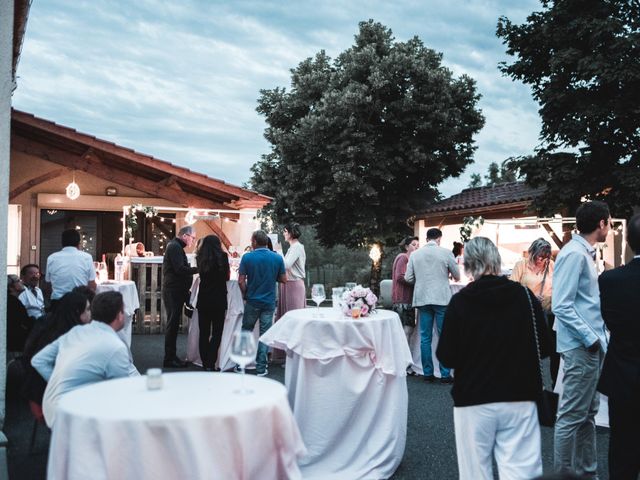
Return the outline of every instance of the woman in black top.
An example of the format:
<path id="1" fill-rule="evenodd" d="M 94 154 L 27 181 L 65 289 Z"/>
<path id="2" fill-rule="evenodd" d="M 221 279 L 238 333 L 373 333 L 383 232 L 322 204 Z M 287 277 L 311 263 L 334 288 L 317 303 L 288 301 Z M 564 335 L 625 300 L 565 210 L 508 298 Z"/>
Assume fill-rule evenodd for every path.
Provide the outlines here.
<path id="1" fill-rule="evenodd" d="M 200 354 L 205 370 L 214 371 L 222 335 L 227 307 L 227 292 L 226 283 L 230 276 L 228 256 L 222 249 L 220 239 L 214 235 L 209 235 L 203 239 L 196 254 L 200 282 L 196 306 L 198 310 L 199 330 L 199 346 Z"/>
<path id="2" fill-rule="evenodd" d="M 541 382 L 534 330 L 535 325 L 543 356 L 547 357 L 549 350 L 546 326 L 541 306 L 535 295 L 519 284 L 501 276 L 501 259 L 496 247 L 488 238 L 476 237 L 465 245 L 464 269 L 475 280 L 453 296 L 447 308 L 442 332 L 437 350 L 437 357 L 446 367 L 454 369 L 455 374 L 452 395 L 454 402 L 454 419 L 460 479 L 493 479 L 491 456 L 495 456 L 500 478 L 531 478 L 542 474 L 540 432 L 535 401 L 541 392 Z M 534 320 L 527 293 L 531 299 L 535 316 Z"/>
<path id="3" fill-rule="evenodd" d="M 31 359 L 38 352 L 77 325 L 89 323 L 91 319 L 90 303 L 86 295 L 76 292 L 69 292 L 61 298 L 55 311 L 47 316 L 44 320 L 38 321 L 26 342 L 23 359 L 26 370 L 26 376 L 23 391 L 24 396 L 29 400 L 41 405 L 46 386 L 46 382 L 31 365 Z"/>

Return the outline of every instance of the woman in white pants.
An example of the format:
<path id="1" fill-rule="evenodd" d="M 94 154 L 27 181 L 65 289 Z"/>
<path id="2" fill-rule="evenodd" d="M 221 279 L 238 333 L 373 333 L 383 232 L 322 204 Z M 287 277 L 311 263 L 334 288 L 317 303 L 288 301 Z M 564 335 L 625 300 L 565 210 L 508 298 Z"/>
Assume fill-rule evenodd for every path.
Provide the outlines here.
<path id="1" fill-rule="evenodd" d="M 492 456 L 497 463 L 500 480 L 529 479 L 542 474 L 541 442 L 535 401 L 542 389 L 534 331 L 535 324 L 543 358 L 549 354 L 548 337 L 542 309 L 534 294 L 528 291 L 536 314 L 533 320 L 526 288 L 501 276 L 501 259 L 496 247 L 488 238 L 476 237 L 465 245 L 464 268 L 475 280 L 453 297 L 447 309 L 437 352 L 438 360 L 455 372 L 452 391 L 457 454 L 460 480 L 493 480 Z"/>

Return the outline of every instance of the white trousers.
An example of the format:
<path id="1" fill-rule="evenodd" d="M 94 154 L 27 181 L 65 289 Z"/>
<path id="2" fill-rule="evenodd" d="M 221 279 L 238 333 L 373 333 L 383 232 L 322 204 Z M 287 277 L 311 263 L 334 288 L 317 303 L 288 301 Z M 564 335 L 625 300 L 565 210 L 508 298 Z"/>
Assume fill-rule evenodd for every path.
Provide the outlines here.
<path id="1" fill-rule="evenodd" d="M 530 479 L 542 474 L 541 439 L 535 402 L 526 402 L 499 402 L 466 407 L 454 407 L 454 422 L 459 475 L 460 480 L 493 480 L 492 455 L 495 455 L 500 480 Z"/>

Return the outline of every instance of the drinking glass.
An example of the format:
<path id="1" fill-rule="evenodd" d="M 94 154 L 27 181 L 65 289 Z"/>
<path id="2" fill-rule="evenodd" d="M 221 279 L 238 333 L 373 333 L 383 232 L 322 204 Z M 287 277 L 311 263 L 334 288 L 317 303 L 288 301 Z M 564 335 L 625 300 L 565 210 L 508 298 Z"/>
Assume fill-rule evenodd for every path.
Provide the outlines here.
<path id="1" fill-rule="evenodd" d="M 317 305 L 317 312 L 319 317 L 319 305 L 326 299 L 324 286 L 321 283 L 312 285 L 311 293 L 312 299 Z"/>
<path id="2" fill-rule="evenodd" d="M 252 332 L 244 330 L 241 330 L 234 333 L 232 339 L 232 344 L 230 357 L 232 361 L 236 363 L 240 366 L 242 379 L 241 382 L 241 389 L 234 391 L 234 393 L 245 394 L 249 394 L 253 391 L 245 388 L 245 367 L 255 358 L 256 350 L 256 344 Z"/>

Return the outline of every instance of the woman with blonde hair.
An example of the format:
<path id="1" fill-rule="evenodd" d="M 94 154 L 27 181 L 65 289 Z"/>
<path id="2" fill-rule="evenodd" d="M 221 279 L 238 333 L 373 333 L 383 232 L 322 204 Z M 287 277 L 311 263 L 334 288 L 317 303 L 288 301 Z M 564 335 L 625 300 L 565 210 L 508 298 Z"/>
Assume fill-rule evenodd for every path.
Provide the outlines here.
<path id="1" fill-rule="evenodd" d="M 528 249 L 528 257 L 517 262 L 513 269 L 510 279 L 519 283 L 529 288 L 538 298 L 545 313 L 553 348 L 550 354 L 550 373 L 554 386 L 556 381 L 559 367 L 560 355 L 555 352 L 555 346 L 556 340 L 555 331 L 552 330 L 555 318 L 551 310 L 551 305 L 552 287 L 554 268 L 554 263 L 551 259 L 552 248 L 550 243 L 543 238 L 538 238 L 532 242 Z"/>
<path id="2" fill-rule="evenodd" d="M 501 275 L 501 259 L 497 247 L 487 238 L 475 237 L 465 245 L 464 270 L 475 280 L 452 297 L 446 311 L 442 333 L 437 350 L 437 357 L 446 367 L 454 369 L 454 383 L 451 392 L 454 402 L 454 425 L 460 480 L 493 480 L 492 458 L 494 456 L 500 479 L 532 478 L 542 474 L 541 441 L 536 402 L 542 388 L 537 351 L 539 342 L 542 358 L 548 355 L 547 337 L 544 316 L 539 300 L 528 289 Z"/>

